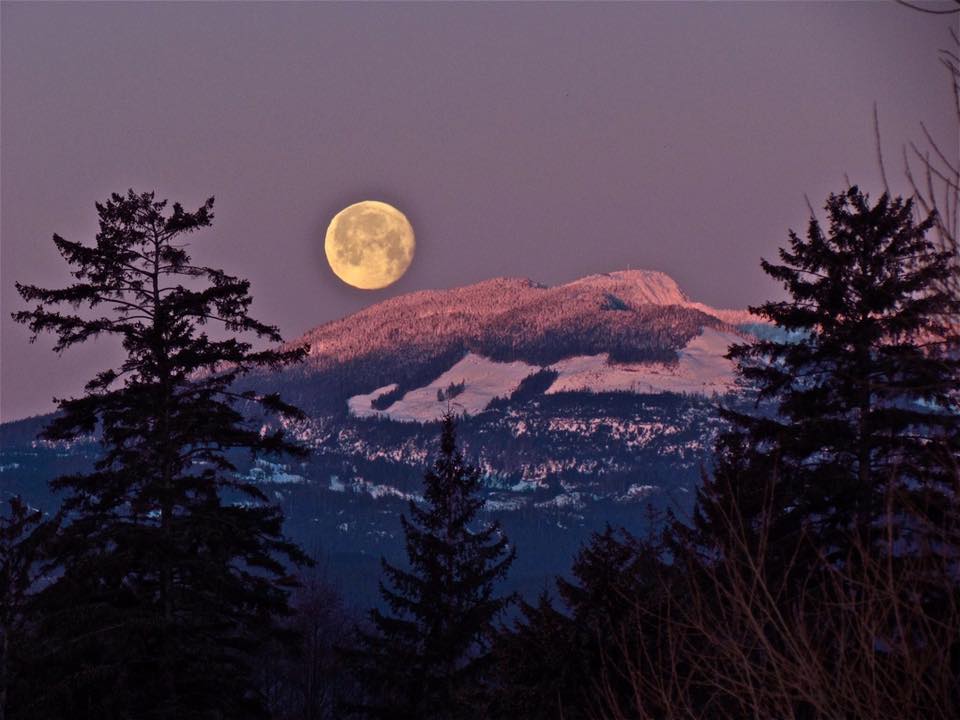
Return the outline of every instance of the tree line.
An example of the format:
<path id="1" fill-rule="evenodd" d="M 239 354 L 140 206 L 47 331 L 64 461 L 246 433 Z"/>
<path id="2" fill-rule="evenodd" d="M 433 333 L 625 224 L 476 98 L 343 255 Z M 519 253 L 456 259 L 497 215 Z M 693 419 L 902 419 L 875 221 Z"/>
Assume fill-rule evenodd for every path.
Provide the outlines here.
<path id="1" fill-rule="evenodd" d="M 826 200 L 827 225 L 812 216 L 805 236 L 795 234 L 763 271 L 784 285 L 786 297 L 751 310 L 786 333 L 733 346 L 729 352 L 755 405 L 720 409 L 725 422 L 689 518 L 662 513 L 646 538 L 609 526 L 580 549 L 565 577 L 534 601 L 497 591 L 518 552 L 497 524 L 482 522 L 481 473 L 458 449 L 454 417 L 444 418 L 436 460 L 424 475 L 423 497 L 400 519 L 408 564 L 382 563 L 382 607 L 354 618 L 302 550 L 283 536 L 283 516 L 254 485 L 238 480 L 231 457 L 239 450 L 266 457 L 304 453 L 268 415 L 295 421 L 302 413 L 278 396 L 240 388 L 239 379 L 258 369 L 289 367 L 303 359 L 304 349 L 256 349 L 253 339 L 279 344 L 277 329 L 251 318 L 247 281 L 192 262 L 184 237 L 212 224 L 212 198 L 193 213 L 133 190 L 96 205 L 101 225 L 93 246 L 53 237 L 77 282 L 59 290 L 17 285 L 33 308 L 14 315 L 34 333 L 53 332 L 58 351 L 104 334 L 120 338 L 126 359 L 91 379 L 82 397 L 64 400 L 43 437 L 58 441 L 96 432 L 101 453 L 93 470 L 55 479 L 64 499 L 59 513 L 46 519 L 15 498 L 0 521 L 0 718 L 479 718 L 844 718 L 955 717 L 960 713 L 960 336 L 957 255 L 934 240 L 937 214 L 919 215 L 912 201 L 884 195 L 875 201 L 853 186 Z"/>

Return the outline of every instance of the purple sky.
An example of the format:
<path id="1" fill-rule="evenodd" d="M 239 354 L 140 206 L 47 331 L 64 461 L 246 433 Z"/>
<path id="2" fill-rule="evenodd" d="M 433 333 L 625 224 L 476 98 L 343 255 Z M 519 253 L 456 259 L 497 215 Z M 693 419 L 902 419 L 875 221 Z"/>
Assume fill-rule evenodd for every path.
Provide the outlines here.
<path id="1" fill-rule="evenodd" d="M 2 3 L 2 18 L 2 188 L 0 415 L 7 420 L 52 409 L 51 397 L 77 394 L 94 371 L 117 358 L 117 349 L 105 342 L 54 356 L 50 340 L 27 345 L 28 332 L 8 319 L 21 306 L 13 282 L 60 285 L 69 277 L 49 238 L 55 231 L 71 239 L 93 239 L 96 201 L 133 186 L 196 207 L 210 194 L 217 197 L 215 228 L 195 239 L 194 258 L 251 279 L 257 316 L 279 325 L 288 337 L 400 292 L 465 284 L 500 275 L 525 276 L 550 284 L 629 266 L 667 271 L 693 298 L 720 306 L 746 306 L 778 292 L 757 265 L 785 241 L 787 228 L 805 226 L 805 193 L 819 208 L 828 192 L 843 189 L 843 175 L 871 190 L 878 188 L 871 106 L 878 102 L 892 185 L 903 192 L 900 147 L 920 135 L 921 120 L 956 150 L 947 81 L 935 51 L 949 43 L 950 17 L 922 15 L 892 4 L 366 4 Z M 404 279 L 382 292 L 357 291 L 340 284 L 325 265 L 322 243 L 326 223 L 341 207 L 367 197 L 394 203 L 408 216 L 417 234 L 418 254 Z"/>

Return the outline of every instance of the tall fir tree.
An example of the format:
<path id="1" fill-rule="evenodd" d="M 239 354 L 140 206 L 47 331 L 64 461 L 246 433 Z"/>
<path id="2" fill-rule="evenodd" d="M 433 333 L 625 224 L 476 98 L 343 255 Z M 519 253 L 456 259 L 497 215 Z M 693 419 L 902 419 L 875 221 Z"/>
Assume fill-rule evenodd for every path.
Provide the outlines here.
<path id="1" fill-rule="evenodd" d="M 483 681 L 496 619 L 512 599 L 495 593 L 496 583 L 504 578 L 516 555 L 496 522 L 478 526 L 477 517 L 483 506 L 480 469 L 466 462 L 457 447 L 454 417 L 443 418 L 439 456 L 424 477 L 424 505 L 410 501 L 409 516 L 401 516 L 409 571 L 381 560 L 385 578 L 379 588 L 389 611 L 371 610 L 372 632 L 361 633 L 359 649 L 347 655 L 367 690 L 367 699 L 359 709 L 364 716 L 376 718 L 434 720 L 482 716 Z"/>
<path id="2" fill-rule="evenodd" d="M 266 715 L 251 678 L 250 657 L 276 630 L 275 620 L 288 611 L 289 563 L 303 561 L 303 554 L 282 535 L 282 515 L 256 487 L 239 479 L 231 453 L 298 453 L 281 430 L 270 431 L 247 416 L 254 409 L 295 417 L 299 412 L 276 397 L 236 390 L 236 380 L 253 369 L 298 361 L 303 350 L 255 350 L 242 333 L 279 343 L 278 330 L 249 317 L 249 282 L 192 262 L 183 238 L 213 222 L 212 197 L 194 213 L 132 190 L 97 205 L 100 227 L 93 246 L 54 236 L 54 243 L 77 281 L 60 290 L 17 284 L 21 296 L 36 307 L 13 315 L 34 333 L 54 333 L 57 352 L 99 336 L 119 337 L 126 355 L 121 365 L 96 374 L 82 397 L 59 401 L 59 413 L 43 433 L 48 441 L 70 441 L 82 435 L 98 435 L 102 452 L 92 472 L 57 478 L 52 486 L 66 492 L 63 527 L 51 549 L 62 570 L 58 580 L 39 594 L 32 609 L 38 620 L 38 661 L 32 671 L 43 689 L 23 711 L 26 718 L 254 718 Z M 208 323 L 227 330 L 219 340 L 206 333 Z"/>
<path id="3" fill-rule="evenodd" d="M 770 410 L 751 413 L 723 411 L 733 428 L 718 439 L 715 477 L 707 479 L 699 499 L 697 521 L 703 536 L 722 543 L 736 517 L 747 535 L 768 540 L 773 562 L 785 565 L 800 534 L 814 540 L 829 558 L 838 559 L 845 551 L 847 534 L 853 530 L 875 536 L 885 531 L 882 520 L 892 518 L 899 540 L 915 547 L 923 543 L 915 534 L 923 527 L 916 514 L 932 519 L 957 504 L 960 448 L 960 359 L 957 333 L 960 299 L 949 292 L 947 280 L 960 272 L 956 257 L 936 245 L 928 235 L 936 218 L 915 222 L 913 202 L 883 195 L 874 205 L 857 187 L 828 198 L 829 230 L 812 217 L 804 240 L 791 231 L 789 248 L 780 249 L 780 264 L 762 261 L 764 272 L 783 283 L 789 297 L 751 309 L 783 332 L 781 336 L 732 347 L 730 354 L 742 376 Z"/>

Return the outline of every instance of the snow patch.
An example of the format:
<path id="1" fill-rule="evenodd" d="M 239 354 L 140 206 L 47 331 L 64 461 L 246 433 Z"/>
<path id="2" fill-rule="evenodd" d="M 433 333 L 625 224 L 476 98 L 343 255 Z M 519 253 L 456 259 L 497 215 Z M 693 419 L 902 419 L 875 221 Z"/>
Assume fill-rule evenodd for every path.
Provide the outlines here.
<path id="1" fill-rule="evenodd" d="M 536 490 L 540 487 L 540 483 L 535 481 L 525 480 L 521 480 L 509 488 L 510 490 L 517 493 L 524 492 L 528 492 Z"/>
<path id="2" fill-rule="evenodd" d="M 646 270 L 627 270 L 593 275 L 568 283 L 567 287 L 590 287 L 603 290 L 634 305 L 656 305 L 665 306 L 674 305 L 697 310 L 731 325 L 762 322 L 746 310 L 718 309 L 699 302 L 691 301 L 680 288 L 674 279 L 662 272 Z"/>
<path id="3" fill-rule="evenodd" d="M 602 289 L 621 296 L 626 295 L 629 300 L 636 304 L 675 305 L 684 305 L 688 300 L 674 280 L 664 273 L 658 271 L 638 270 L 628 270 L 593 275 L 568 283 L 569 287 L 586 286 Z"/>
<path id="4" fill-rule="evenodd" d="M 391 392 L 399 386 L 395 383 L 390 384 L 376 389 L 370 393 L 353 396 L 348 399 L 348 407 L 351 413 L 358 417 L 366 417 L 377 416 L 385 414 L 373 408 L 371 404 L 377 397 L 386 393 Z"/>
<path id="5" fill-rule="evenodd" d="M 571 492 L 569 493 L 562 493 L 547 501 L 536 503 L 535 507 L 543 509 L 550 508 L 579 510 L 585 508 L 585 502 L 580 492 Z"/>
<path id="6" fill-rule="evenodd" d="M 400 422 L 433 422 L 440 418 L 449 407 L 455 414 L 476 414 L 482 412 L 494 397 L 507 397 L 516 389 L 522 380 L 540 369 L 523 362 L 499 363 L 472 353 L 468 353 L 465 357 L 426 386 L 412 390 L 384 410 L 376 411 L 370 407 L 370 400 L 383 393 L 395 388 L 395 384 L 364 395 L 353 396 L 348 401 L 348 406 L 353 414 L 362 417 L 381 415 Z M 438 400 L 438 392 L 462 381 L 464 390 L 451 400 Z"/>
<path id="7" fill-rule="evenodd" d="M 569 357 L 549 366 L 558 376 L 546 394 L 576 391 L 600 393 L 621 391 L 648 394 L 667 392 L 706 395 L 727 393 L 736 389 L 734 364 L 724 357 L 730 345 L 743 340 L 736 334 L 707 327 L 679 351 L 677 363 L 611 363 L 608 354 Z M 500 363 L 469 352 L 465 357 L 427 385 L 410 391 L 381 411 L 371 407 L 372 400 L 397 388 L 396 382 L 348 399 L 349 412 L 358 417 L 383 416 L 395 421 L 427 423 L 436 421 L 449 409 L 457 414 L 477 414 L 484 411 L 494 397 L 510 397 L 523 379 L 542 369 L 524 362 Z M 449 386 L 463 383 L 463 390 L 452 399 L 438 399 Z M 528 431 L 522 420 L 512 431 L 516 437 Z"/>
<path id="8" fill-rule="evenodd" d="M 274 463 L 261 459 L 257 459 L 255 466 L 251 468 L 249 473 L 243 478 L 250 482 L 284 484 L 292 484 L 304 482 L 304 476 L 288 473 L 285 465 Z"/>
<path id="9" fill-rule="evenodd" d="M 654 363 L 611 363 L 608 354 L 567 358 L 549 367 L 559 375 L 546 394 L 575 391 L 602 392 L 625 391 L 646 394 L 669 392 L 707 395 L 732 391 L 735 387 L 734 363 L 724 357 L 729 345 L 741 341 L 739 336 L 707 327 L 678 352 L 678 362 L 674 364 Z"/>
<path id="10" fill-rule="evenodd" d="M 656 490 L 656 486 L 640 484 L 631 484 L 623 495 L 617 498 L 618 502 L 635 502 L 641 500 Z"/>
<path id="11" fill-rule="evenodd" d="M 512 512 L 522 509 L 526 504 L 525 500 L 521 499 L 491 499 L 486 499 L 484 506 L 484 510 L 488 512 Z"/>
<path id="12" fill-rule="evenodd" d="M 357 477 L 351 484 L 351 490 L 356 493 L 366 493 L 372 498 L 376 500 L 386 497 L 394 497 L 405 500 L 413 500 L 421 503 L 424 499 L 419 494 L 411 493 L 406 493 L 394 487 L 387 485 L 374 483 Z"/>

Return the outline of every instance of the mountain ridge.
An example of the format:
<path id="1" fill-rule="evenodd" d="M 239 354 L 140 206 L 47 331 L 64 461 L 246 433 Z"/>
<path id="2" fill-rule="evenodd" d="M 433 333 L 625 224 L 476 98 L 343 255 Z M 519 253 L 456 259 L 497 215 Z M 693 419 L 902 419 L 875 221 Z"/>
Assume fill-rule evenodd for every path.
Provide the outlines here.
<path id="1" fill-rule="evenodd" d="M 679 362 L 684 348 L 708 327 L 733 338 L 758 320 L 745 311 L 718 309 L 690 300 L 673 279 L 660 271 L 628 270 L 594 275 L 549 287 L 526 278 L 494 278 L 470 285 L 442 290 L 422 290 L 390 298 L 347 316 L 310 329 L 286 346 L 306 346 L 309 354 L 302 365 L 287 372 L 274 389 L 296 387 L 292 401 L 305 404 L 307 411 L 345 411 L 349 399 L 396 383 L 397 394 L 426 386 L 470 354 L 500 363 L 522 362 L 540 368 L 571 358 L 605 356 L 610 363 L 658 363 L 665 366 Z"/>
<path id="2" fill-rule="evenodd" d="M 589 276 L 551 288 L 523 278 L 496 278 L 460 288 L 421 291 L 394 297 L 308 331 L 287 346 L 310 345 L 307 361 L 278 372 L 249 375 L 242 382 L 255 392 L 276 392 L 308 413 L 306 419 L 286 424 L 287 431 L 310 451 L 304 459 L 234 457 L 238 477 L 261 487 L 266 497 L 282 506 L 291 536 L 330 555 L 334 575 L 375 594 L 378 557 L 396 549 L 399 515 L 419 495 L 424 467 L 436 450 L 437 416 L 448 406 L 461 414 L 458 430 L 464 454 L 482 469 L 486 512 L 501 519 L 508 534 L 523 550 L 517 567 L 519 585 L 535 591 L 545 573 L 563 572 L 556 559 L 572 554 L 589 532 L 609 521 L 641 532 L 647 521 L 644 504 L 686 512 L 721 422 L 713 395 L 724 394 L 725 402 L 738 402 L 726 347 L 744 336 L 743 320 L 757 324 L 745 311 L 718 310 L 689 299 L 669 276 L 653 271 L 628 270 Z M 57 504 L 46 483 L 57 475 L 89 467 L 97 455 L 95 437 L 57 445 L 31 440 L 45 418 L 0 425 L 0 491 L 21 493 L 37 506 L 52 510 Z M 252 422 L 272 422 L 253 414 Z"/>
<path id="3" fill-rule="evenodd" d="M 314 358 L 326 356 L 335 351 L 350 353 L 350 348 L 333 341 L 332 335 L 340 335 L 348 325 L 361 326 L 367 339 L 378 324 L 389 324 L 395 313 L 404 313 L 414 320 L 459 316 L 464 319 L 497 318 L 501 312 L 520 312 L 538 304 L 561 303 L 585 303 L 598 310 L 611 309 L 605 306 L 612 294 L 629 309 L 635 310 L 645 306 L 683 308 L 700 312 L 732 327 L 757 322 L 757 318 L 745 310 L 719 309 L 691 300 L 670 276 L 660 271 L 644 270 L 623 270 L 590 275 L 565 283 L 548 286 L 527 278 L 511 277 L 498 277 L 455 288 L 418 290 L 381 301 L 342 318 L 310 328 L 287 346 L 307 345 L 310 356 Z"/>

